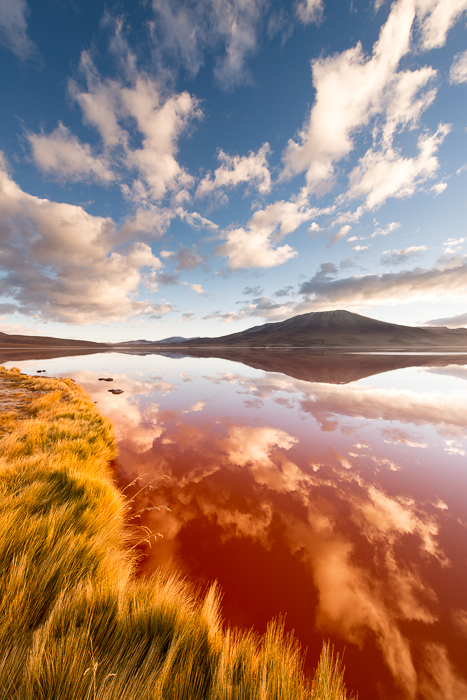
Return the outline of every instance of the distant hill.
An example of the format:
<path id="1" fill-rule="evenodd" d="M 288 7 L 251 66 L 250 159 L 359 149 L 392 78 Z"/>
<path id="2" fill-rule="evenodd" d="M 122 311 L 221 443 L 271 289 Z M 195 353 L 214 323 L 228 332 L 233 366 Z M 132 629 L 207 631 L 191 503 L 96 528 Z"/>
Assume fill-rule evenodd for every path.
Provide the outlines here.
<path id="1" fill-rule="evenodd" d="M 244 331 L 215 338 L 200 338 L 177 343 L 178 347 L 251 347 L 270 347 L 283 348 L 288 347 L 333 348 L 382 349 L 404 349 L 412 348 L 428 350 L 432 348 L 467 348 L 467 329 L 451 329 L 435 327 L 413 327 L 383 322 L 343 310 L 321 312 L 313 312 L 293 317 L 285 321 L 260 325 Z"/>
<path id="2" fill-rule="evenodd" d="M 69 348 L 95 350 L 116 350 L 120 348 L 135 351 L 140 347 L 149 353 L 152 347 L 163 348 L 175 348 L 179 351 L 190 348 L 235 348 L 308 348 L 318 350 L 332 349 L 379 350 L 396 350 L 400 349 L 425 351 L 434 350 L 467 350 L 467 328 L 453 329 L 434 327 L 413 327 L 383 322 L 343 310 L 304 313 L 281 322 L 263 324 L 244 331 L 218 337 L 204 337 L 186 338 L 175 336 L 156 341 L 141 340 L 110 344 L 50 337 L 0 334 L 0 349 L 21 348 Z"/>
<path id="3" fill-rule="evenodd" d="M 128 341 L 112 344 L 118 347 L 154 345 L 175 345 L 177 344 L 195 340 L 198 340 L 198 337 L 189 338 L 185 338 L 180 336 L 174 336 L 156 341 L 140 340 L 132 341 Z"/>
<path id="4" fill-rule="evenodd" d="M 60 347 L 108 349 L 109 345 L 105 343 L 97 343 L 90 341 L 75 340 L 50 337 L 26 335 L 13 335 L 0 332 L 0 348 L 9 348 L 16 347 L 20 348 L 33 347 L 42 347 L 53 348 Z"/>

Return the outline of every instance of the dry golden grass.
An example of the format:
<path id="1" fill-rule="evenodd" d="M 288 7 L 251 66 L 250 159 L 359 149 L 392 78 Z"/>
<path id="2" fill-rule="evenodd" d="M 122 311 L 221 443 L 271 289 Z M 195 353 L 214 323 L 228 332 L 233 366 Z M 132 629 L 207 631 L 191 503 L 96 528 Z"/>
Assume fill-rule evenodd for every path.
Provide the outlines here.
<path id="1" fill-rule="evenodd" d="M 117 455 L 110 422 L 101 416 L 85 392 L 71 381 L 26 377 L 0 367 L 0 378 L 32 395 L 26 418 L 17 412 L 5 414 L 0 426 L 0 700 L 343 700 L 347 698 L 340 665 L 326 644 L 313 683 L 307 683 L 302 672 L 302 656 L 294 639 L 284 634 L 280 623 L 272 623 L 264 637 L 223 627 L 219 614 L 219 595 L 214 585 L 201 600 L 183 580 L 160 572 L 148 581 L 136 578 L 130 530 L 127 524 L 128 505 L 113 483 L 109 462 Z"/>

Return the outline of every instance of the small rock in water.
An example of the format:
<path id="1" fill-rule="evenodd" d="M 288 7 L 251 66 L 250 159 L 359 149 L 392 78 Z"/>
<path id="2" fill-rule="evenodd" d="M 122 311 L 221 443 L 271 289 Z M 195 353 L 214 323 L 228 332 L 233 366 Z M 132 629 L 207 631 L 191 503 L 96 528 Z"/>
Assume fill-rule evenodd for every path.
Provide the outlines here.
<path id="1" fill-rule="evenodd" d="M 117 389 L 110 389 L 109 392 L 115 394 L 120 394 L 124 393 L 123 390 Z"/>
<path id="2" fill-rule="evenodd" d="M 106 381 L 108 382 L 113 381 L 113 378 L 99 378 L 98 381 Z"/>

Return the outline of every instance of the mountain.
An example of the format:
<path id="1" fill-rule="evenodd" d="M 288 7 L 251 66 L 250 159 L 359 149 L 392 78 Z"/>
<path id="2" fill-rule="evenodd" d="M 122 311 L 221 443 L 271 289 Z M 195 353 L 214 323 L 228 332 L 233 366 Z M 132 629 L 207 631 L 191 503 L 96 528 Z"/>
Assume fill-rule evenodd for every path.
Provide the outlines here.
<path id="1" fill-rule="evenodd" d="M 128 341 L 112 344 L 116 347 L 138 346 L 153 345 L 172 345 L 184 342 L 192 341 L 198 339 L 198 337 L 189 338 L 185 338 L 180 336 L 173 336 L 160 340 L 156 341 L 140 340 L 132 341 Z"/>
<path id="2" fill-rule="evenodd" d="M 177 343 L 178 347 L 216 347 L 283 348 L 287 347 L 325 349 L 379 349 L 392 350 L 414 348 L 421 350 L 429 350 L 433 348 L 467 348 L 467 329 L 451 329 L 435 327 L 413 327 L 383 322 L 343 310 L 321 312 L 313 312 L 296 316 L 285 321 L 260 325 L 241 332 L 215 338 L 200 338 Z"/>
<path id="3" fill-rule="evenodd" d="M 98 343 L 90 341 L 75 340 L 51 337 L 23 335 L 12 335 L 0 332 L 0 348 L 9 348 L 16 347 L 20 348 L 33 347 L 44 347 L 53 348 L 60 347 L 108 349 L 109 345 L 106 343 Z"/>

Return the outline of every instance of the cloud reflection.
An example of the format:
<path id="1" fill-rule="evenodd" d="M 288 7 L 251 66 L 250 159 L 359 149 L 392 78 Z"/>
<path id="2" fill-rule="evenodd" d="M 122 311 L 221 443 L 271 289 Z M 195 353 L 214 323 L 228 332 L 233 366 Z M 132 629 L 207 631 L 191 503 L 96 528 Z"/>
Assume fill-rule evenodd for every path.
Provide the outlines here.
<path id="1" fill-rule="evenodd" d="M 148 511 L 141 523 L 165 535 L 148 553 L 146 569 L 163 564 L 182 569 L 191 579 L 204 584 L 207 576 L 199 563 L 206 559 L 227 592 L 225 602 L 235 621 L 234 581 L 249 573 L 235 570 L 233 561 L 215 559 L 235 543 L 246 566 L 249 550 L 273 557 L 279 548 L 284 559 L 273 580 L 248 579 L 252 609 L 257 610 L 291 570 L 299 570 L 307 593 L 304 599 L 283 598 L 268 613 L 269 617 L 284 611 L 310 649 L 323 634 L 361 649 L 361 656 L 352 660 L 356 677 L 365 676 L 368 655 L 373 659 L 374 677 L 390 671 L 394 689 L 386 697 L 435 698 L 443 681 L 454 699 L 463 698 L 464 683 L 451 657 L 450 637 L 437 638 L 439 618 L 448 593 L 438 587 L 442 572 L 457 564 L 445 553 L 442 534 L 450 516 L 448 506 L 439 498 L 424 500 L 402 487 L 405 470 L 400 471 L 402 450 L 428 447 L 424 428 L 434 429 L 447 441 L 458 440 L 465 431 L 466 400 L 430 392 L 416 394 L 405 389 L 384 390 L 357 384 L 349 386 L 313 384 L 274 374 L 254 377 L 228 373 L 204 379 L 217 398 L 193 403 L 193 392 L 175 410 L 163 411 L 163 399 L 144 384 L 132 388 L 139 393 L 114 410 L 110 393 L 106 406 L 112 414 L 120 441 L 122 478 L 127 484 L 140 472 L 148 482 L 164 473 L 172 478 L 151 491 L 145 488 L 136 499 L 135 510 L 162 504 L 171 507 L 171 512 Z M 228 396 L 238 394 L 261 400 L 262 406 L 256 418 L 253 407 L 231 416 Z M 277 410 L 306 419 L 279 426 L 272 418 Z M 454 621 L 459 635 L 467 628 L 467 613 L 459 608 Z M 421 639 L 420 629 L 429 630 L 434 642 L 427 645 Z M 237 617 L 243 625 L 246 613 L 242 607 Z M 313 431 L 308 418 L 315 417 Z"/>

